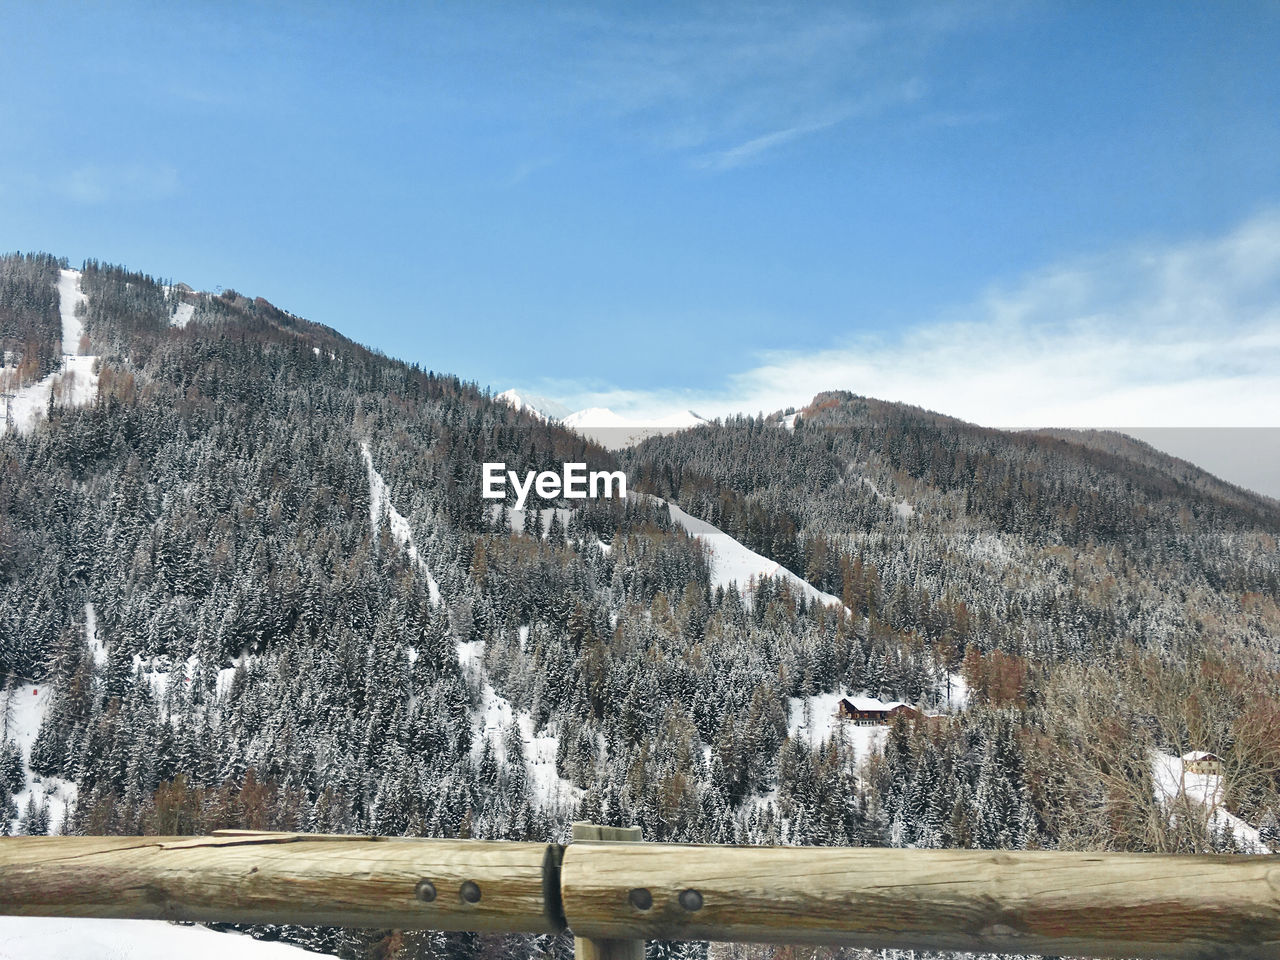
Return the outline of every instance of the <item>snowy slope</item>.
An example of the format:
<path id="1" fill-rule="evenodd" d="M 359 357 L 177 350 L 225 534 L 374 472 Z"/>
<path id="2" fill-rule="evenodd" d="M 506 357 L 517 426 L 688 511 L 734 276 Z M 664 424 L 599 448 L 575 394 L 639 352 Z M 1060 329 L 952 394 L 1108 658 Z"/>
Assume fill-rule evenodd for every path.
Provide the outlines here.
<path id="1" fill-rule="evenodd" d="M 48 957 L 63 960 L 171 960 L 177 956 L 185 960 L 223 960 L 228 957 L 250 960 L 301 960 L 318 955 L 292 945 L 262 941 L 234 933 L 221 933 L 197 926 L 180 926 L 162 921 L 0 916 L 0 960 L 43 960 Z"/>
<path id="2" fill-rule="evenodd" d="M 1222 805 L 1222 778 L 1218 775 L 1193 773 L 1185 770 L 1181 759 L 1158 751 L 1152 751 L 1152 771 L 1157 797 L 1167 804 L 1182 794 L 1189 800 L 1206 807 L 1209 813 L 1209 823 L 1216 831 L 1228 826 L 1242 851 L 1256 853 L 1271 853 L 1270 849 L 1262 843 L 1257 830 L 1245 821 L 1229 812 Z"/>
<path id="3" fill-rule="evenodd" d="M 183 302 L 177 305 L 170 319 L 170 325 L 179 328 L 184 328 L 190 321 L 194 315 L 195 305 Z"/>
<path id="4" fill-rule="evenodd" d="M 499 763 L 507 764 L 504 735 L 514 721 L 518 724 L 524 748 L 530 792 L 534 806 L 550 812 L 569 813 L 584 793 L 580 788 L 559 776 L 555 761 L 559 741 L 557 736 L 537 735 L 531 715 L 526 711 L 516 711 L 509 701 L 497 693 L 485 677 L 483 664 L 485 641 L 457 642 L 458 658 L 464 674 L 481 689 L 481 706 L 472 718 L 473 733 L 472 758 L 477 761 L 482 757 L 485 742 L 489 743 Z M 521 642 L 527 638 L 528 627 L 521 627 Z"/>
<path id="5" fill-rule="evenodd" d="M 62 360 L 60 368 L 41 380 L 18 388 L 10 406 L 15 429 L 22 431 L 30 430 L 46 411 L 52 390 L 57 403 L 64 406 L 76 406 L 90 404 L 97 396 L 98 377 L 93 368 L 97 357 L 80 355 L 80 341 L 84 332 L 82 319 L 76 315 L 76 306 L 87 299 L 80 289 L 80 271 L 61 270 L 57 286 L 62 330 Z M 0 435 L 8 428 L 0 415 Z"/>
<path id="6" fill-rule="evenodd" d="M 788 736 L 794 739 L 802 739 L 812 748 L 817 748 L 835 736 L 841 737 L 852 746 L 857 764 L 865 762 L 875 750 L 882 749 L 889 730 L 888 726 L 861 726 L 840 720 L 835 713 L 839 700 L 848 695 L 840 693 L 824 693 L 808 697 L 789 698 L 789 713 Z"/>
<path id="7" fill-rule="evenodd" d="M 905 521 L 915 514 L 915 507 L 906 501 L 897 501 L 882 492 L 872 480 L 865 476 L 858 476 L 859 480 L 868 487 L 877 498 L 890 504 L 897 515 Z"/>
<path id="8" fill-rule="evenodd" d="M 844 606 L 839 598 L 818 590 L 798 576 L 775 562 L 751 550 L 715 526 L 690 515 L 674 504 L 668 504 L 672 520 L 708 546 L 711 556 L 711 587 L 724 587 L 736 582 L 740 591 L 745 593 L 753 579 L 765 577 L 781 577 L 810 600 L 826 605 Z"/>
<path id="9" fill-rule="evenodd" d="M 16 741 L 28 766 L 25 787 L 14 798 L 18 815 L 10 825 L 11 834 L 33 796 L 37 806 L 44 806 L 48 811 L 50 833 L 56 832 L 76 800 L 76 786 L 60 778 L 37 778 L 29 770 L 30 752 L 53 697 L 53 687 L 41 684 L 25 684 L 0 693 L 0 740 L 9 739 Z"/>
<path id="10" fill-rule="evenodd" d="M 376 469 L 367 443 L 362 443 L 361 448 L 366 464 L 370 486 L 370 503 L 371 523 L 374 536 L 378 535 L 382 518 L 386 516 L 392 535 L 426 578 L 431 602 L 438 606 L 441 601 L 438 585 L 413 541 L 412 532 L 408 520 L 396 510 L 390 501 L 386 481 Z"/>

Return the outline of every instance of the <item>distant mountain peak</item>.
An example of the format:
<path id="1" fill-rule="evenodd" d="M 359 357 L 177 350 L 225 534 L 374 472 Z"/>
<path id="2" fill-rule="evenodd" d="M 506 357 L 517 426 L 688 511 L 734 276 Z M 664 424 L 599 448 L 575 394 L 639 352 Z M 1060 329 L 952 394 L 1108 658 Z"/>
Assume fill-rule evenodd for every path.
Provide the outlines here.
<path id="1" fill-rule="evenodd" d="M 569 409 L 556 401 L 537 395 L 520 391 L 513 388 L 496 395 L 494 399 L 507 404 L 518 411 L 526 411 L 548 422 L 559 422 L 565 419 L 570 413 Z"/>

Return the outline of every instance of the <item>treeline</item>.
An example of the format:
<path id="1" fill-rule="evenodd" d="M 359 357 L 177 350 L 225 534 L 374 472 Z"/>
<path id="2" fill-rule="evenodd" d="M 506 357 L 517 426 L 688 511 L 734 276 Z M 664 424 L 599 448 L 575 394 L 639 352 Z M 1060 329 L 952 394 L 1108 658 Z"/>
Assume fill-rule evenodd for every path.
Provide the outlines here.
<path id="1" fill-rule="evenodd" d="M 41 253 L 12 253 L 0 255 L 0 365 L 4 370 L 0 393 L 43 379 L 58 367 L 61 353 L 77 351 L 78 344 L 61 345 L 61 325 L 57 287 L 60 269 L 66 266 L 65 260 Z"/>

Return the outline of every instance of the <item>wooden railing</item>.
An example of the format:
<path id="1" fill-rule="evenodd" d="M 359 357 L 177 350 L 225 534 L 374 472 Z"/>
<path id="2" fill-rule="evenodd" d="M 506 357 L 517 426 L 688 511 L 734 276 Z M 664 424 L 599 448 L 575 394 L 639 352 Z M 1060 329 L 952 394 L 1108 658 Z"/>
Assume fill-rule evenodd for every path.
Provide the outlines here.
<path id="1" fill-rule="evenodd" d="M 1280 958 L 1280 857 L 848 848 L 710 846 L 617 842 L 609 829 L 578 825 L 572 844 L 224 832 L 210 837 L 41 837 L 0 839 L 0 914 L 155 919 L 541 933 L 573 930 L 580 953 L 599 960 L 633 960 L 645 939 L 794 943 L 1107 957 Z"/>

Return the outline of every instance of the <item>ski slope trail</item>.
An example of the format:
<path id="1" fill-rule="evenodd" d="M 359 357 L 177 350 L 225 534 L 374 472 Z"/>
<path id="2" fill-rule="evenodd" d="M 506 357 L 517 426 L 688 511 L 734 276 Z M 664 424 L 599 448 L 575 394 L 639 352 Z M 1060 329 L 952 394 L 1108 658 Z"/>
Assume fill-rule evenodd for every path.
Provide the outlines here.
<path id="1" fill-rule="evenodd" d="M 361 449 L 366 464 L 370 488 L 370 504 L 371 524 L 374 537 L 378 535 L 383 517 L 385 516 L 393 538 L 406 552 L 413 563 L 426 578 L 431 604 L 440 606 L 441 598 L 437 583 L 414 543 L 409 521 L 395 509 L 391 502 L 386 481 L 377 470 L 367 443 L 362 442 Z"/>
<path id="2" fill-rule="evenodd" d="M 30 430 L 47 410 L 51 393 L 59 406 L 82 406 L 91 403 L 97 397 L 98 377 L 93 368 L 98 357 L 80 354 L 80 344 L 84 331 L 82 318 L 77 313 L 77 307 L 87 299 L 80 288 L 81 272 L 65 269 L 60 271 L 57 287 L 61 325 L 62 356 L 59 369 L 38 381 L 18 387 L 14 391 L 9 407 L 13 428 L 21 432 Z M 0 415 L 0 435 L 8 430 L 8 418 Z"/>
<path id="3" fill-rule="evenodd" d="M 766 557 L 751 550 L 712 524 L 692 516 L 673 503 L 668 503 L 671 519 L 708 548 L 711 562 L 711 587 L 726 587 L 735 582 L 739 590 L 745 594 L 753 581 L 766 577 L 782 579 L 812 602 L 846 609 L 839 598 L 819 590 L 791 571 Z"/>

